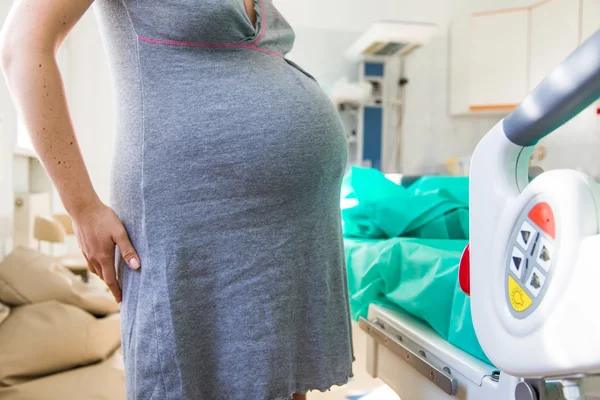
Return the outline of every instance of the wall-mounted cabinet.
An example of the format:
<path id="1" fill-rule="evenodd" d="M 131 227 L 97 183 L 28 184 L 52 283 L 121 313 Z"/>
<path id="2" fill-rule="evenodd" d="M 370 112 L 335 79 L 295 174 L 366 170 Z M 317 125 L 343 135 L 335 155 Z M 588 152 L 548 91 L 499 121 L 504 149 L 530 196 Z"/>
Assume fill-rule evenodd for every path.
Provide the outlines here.
<path id="1" fill-rule="evenodd" d="M 469 109 L 474 111 L 503 109 L 513 107 L 526 95 L 527 83 L 527 60 L 528 46 L 526 40 L 529 22 L 529 17 L 527 9 L 518 9 L 505 12 L 479 14 L 472 17 L 470 47 L 470 64 Z"/>
<path id="2" fill-rule="evenodd" d="M 559 64 L 585 40 L 600 28 L 600 0 L 543 0 L 528 7 L 494 11 L 475 14 L 453 22 L 450 28 L 450 84 L 449 90 L 450 114 L 455 115 L 507 114 Z"/>
<path id="3" fill-rule="evenodd" d="M 534 5 L 531 10 L 530 59 L 528 92 L 532 90 L 558 65 L 574 51 L 580 43 L 581 15 L 581 2 L 577 0 L 551 0 Z"/>
<path id="4" fill-rule="evenodd" d="M 582 34 L 581 41 L 584 41 L 600 28 L 600 0 L 582 0 L 582 13 L 581 32 Z"/>
<path id="5" fill-rule="evenodd" d="M 450 29 L 450 114 L 455 115 L 467 115 L 475 113 L 502 114 L 515 107 L 527 93 L 528 85 L 528 56 L 529 48 L 527 38 L 529 30 L 529 8 L 523 8 L 496 12 L 475 14 L 454 22 Z"/>

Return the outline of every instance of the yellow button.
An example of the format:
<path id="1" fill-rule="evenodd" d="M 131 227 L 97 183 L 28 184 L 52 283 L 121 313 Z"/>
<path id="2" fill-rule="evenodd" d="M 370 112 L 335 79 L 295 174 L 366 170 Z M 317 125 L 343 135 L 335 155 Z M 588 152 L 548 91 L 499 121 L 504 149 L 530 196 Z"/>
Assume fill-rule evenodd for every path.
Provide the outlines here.
<path id="1" fill-rule="evenodd" d="M 514 310 L 518 312 L 522 312 L 529 308 L 532 305 L 533 301 L 521 287 L 513 277 L 509 275 L 508 280 L 508 291 L 511 304 Z"/>

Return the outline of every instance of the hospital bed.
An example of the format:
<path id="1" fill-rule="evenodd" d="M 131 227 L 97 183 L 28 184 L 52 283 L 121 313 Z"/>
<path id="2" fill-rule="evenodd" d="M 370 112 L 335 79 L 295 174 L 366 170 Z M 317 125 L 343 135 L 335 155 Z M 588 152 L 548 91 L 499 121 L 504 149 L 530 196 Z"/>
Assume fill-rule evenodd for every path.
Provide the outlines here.
<path id="1" fill-rule="evenodd" d="M 585 174 L 567 169 L 544 172 L 531 181 L 528 176 L 528 166 L 535 143 L 600 98 L 600 30 L 560 65 L 507 117 L 495 126 L 479 143 L 472 157 L 469 186 L 470 242 L 461 259 L 459 276 L 461 288 L 470 296 L 473 325 L 482 348 L 492 365 L 470 355 L 444 340 L 427 324 L 405 312 L 371 304 L 366 318 L 360 318 L 359 325 L 367 334 L 367 369 L 372 376 L 380 378 L 396 391 L 402 400 L 517 400 L 600 399 L 600 391 L 597 376 L 600 372 L 600 316 L 597 311 L 600 303 L 600 185 Z"/>

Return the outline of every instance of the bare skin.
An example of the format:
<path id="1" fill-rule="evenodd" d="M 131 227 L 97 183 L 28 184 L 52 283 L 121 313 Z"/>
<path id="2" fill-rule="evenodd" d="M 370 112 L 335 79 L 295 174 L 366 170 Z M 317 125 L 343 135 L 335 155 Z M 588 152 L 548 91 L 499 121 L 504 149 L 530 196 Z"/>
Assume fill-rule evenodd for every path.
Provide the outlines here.
<path id="1" fill-rule="evenodd" d="M 246 10 L 250 18 L 250 20 L 254 23 L 252 24 L 256 24 L 256 14 L 253 4 L 254 6 L 254 0 L 244 0 L 246 8 Z"/>
<path id="2" fill-rule="evenodd" d="M 122 294 L 116 276 L 114 265 L 114 254 L 116 245 L 130 268 L 139 269 L 141 262 L 129 239 L 125 229 L 115 212 L 101 201 L 93 187 L 79 147 L 69 111 L 63 82 L 56 59 L 56 53 L 67 35 L 92 4 L 94 0 L 20 0 L 15 2 L 0 33 L 0 62 L 13 100 L 30 134 L 33 146 L 57 190 L 67 212 L 71 215 L 79 244 L 91 270 L 106 282 L 117 301 L 121 302 Z M 256 13 L 253 6 L 254 0 L 244 0 L 250 20 L 256 23 Z M 294 395 L 293 400 L 306 400 L 306 395 Z"/>

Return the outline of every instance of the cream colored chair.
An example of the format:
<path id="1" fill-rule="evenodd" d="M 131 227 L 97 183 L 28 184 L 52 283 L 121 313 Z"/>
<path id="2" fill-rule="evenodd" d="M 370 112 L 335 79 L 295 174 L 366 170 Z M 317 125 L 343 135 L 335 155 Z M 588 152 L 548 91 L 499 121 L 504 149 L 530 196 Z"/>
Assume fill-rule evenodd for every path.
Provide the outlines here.
<path id="1" fill-rule="evenodd" d="M 59 222 L 63 227 L 67 235 L 73 235 L 75 234 L 71 217 L 67 214 L 53 214 L 52 217 L 55 221 Z"/>
<path id="2" fill-rule="evenodd" d="M 34 222 L 34 237 L 38 242 L 38 250 L 41 250 L 41 241 L 48 242 L 52 245 L 55 243 L 64 243 L 66 239 L 67 234 L 74 234 L 70 217 L 61 214 L 57 214 L 52 217 L 36 216 Z M 87 261 L 82 253 L 76 253 L 56 257 L 56 260 L 74 273 L 83 277 L 84 281 L 88 281 L 88 274 L 89 270 Z"/>

